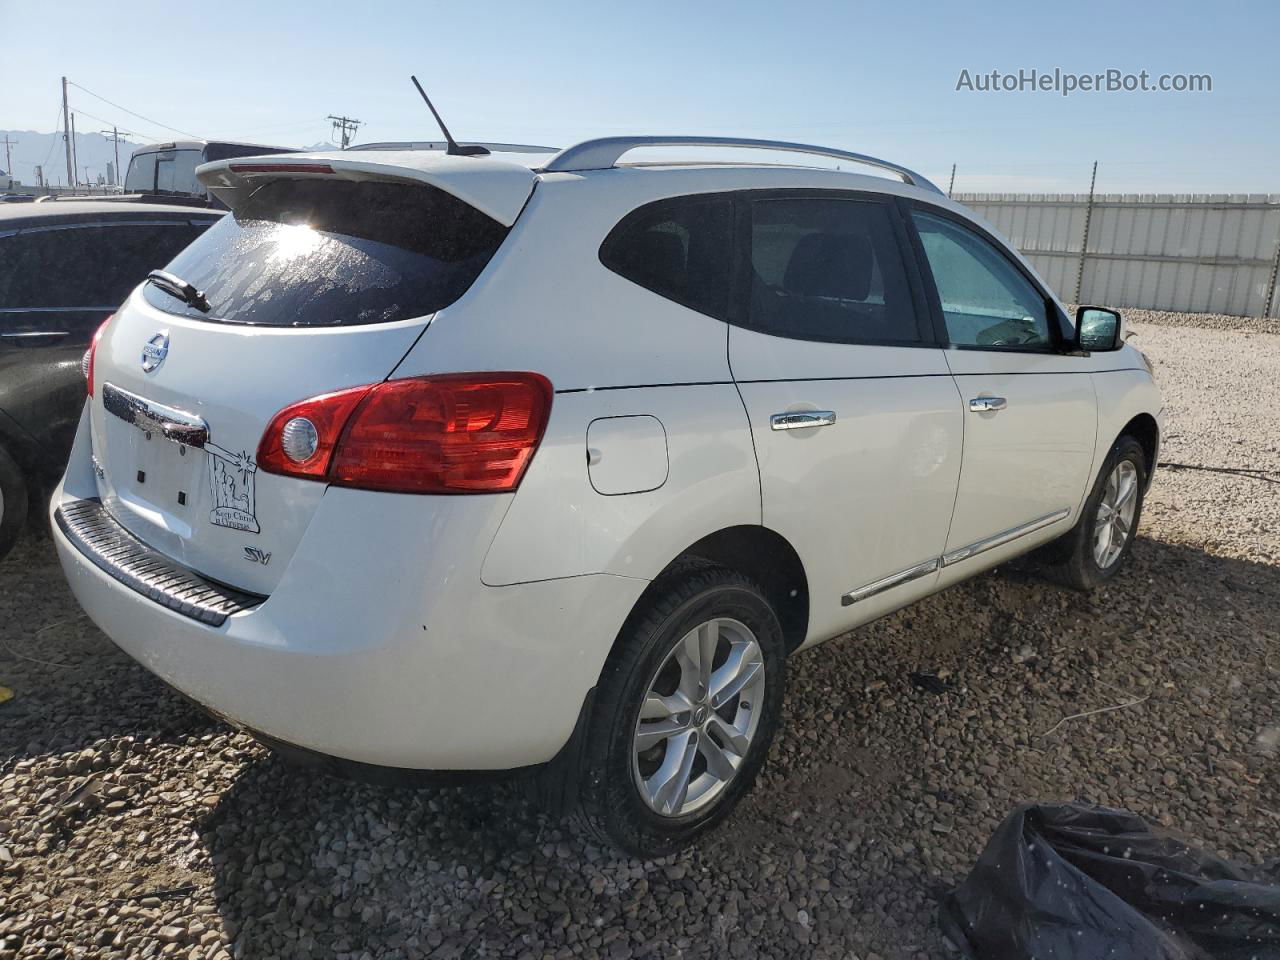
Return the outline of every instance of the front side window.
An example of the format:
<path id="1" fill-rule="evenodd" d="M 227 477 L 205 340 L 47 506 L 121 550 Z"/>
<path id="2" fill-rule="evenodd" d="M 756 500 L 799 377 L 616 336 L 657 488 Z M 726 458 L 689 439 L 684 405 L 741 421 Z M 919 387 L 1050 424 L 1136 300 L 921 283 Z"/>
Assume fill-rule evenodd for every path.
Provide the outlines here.
<path id="1" fill-rule="evenodd" d="M 454 302 L 471 286 L 507 236 L 508 228 L 444 191 L 428 185 L 338 180 L 276 180 L 267 182 L 164 268 L 203 291 L 210 308 L 206 313 L 149 283 L 143 295 L 154 307 L 196 319 L 273 326 L 336 326 L 389 322 L 427 316 Z"/>
<path id="2" fill-rule="evenodd" d="M 885 204 L 851 199 L 823 198 L 790 198 L 754 200 L 751 211 L 749 327 L 768 333 L 792 338 L 851 343 L 918 343 L 922 338 L 890 210 Z"/>
<path id="3" fill-rule="evenodd" d="M 1052 345 L 1045 298 L 1037 288 L 984 238 L 951 220 L 920 211 L 913 211 L 912 215 L 936 286 L 950 342 L 958 346 L 1016 349 L 1043 349 Z"/>
<path id="4" fill-rule="evenodd" d="M 732 250 L 732 200 L 719 196 L 691 196 L 659 201 L 635 210 L 616 225 L 600 247 L 600 261 L 610 270 L 663 297 L 718 319 L 725 319 L 728 311 Z"/>

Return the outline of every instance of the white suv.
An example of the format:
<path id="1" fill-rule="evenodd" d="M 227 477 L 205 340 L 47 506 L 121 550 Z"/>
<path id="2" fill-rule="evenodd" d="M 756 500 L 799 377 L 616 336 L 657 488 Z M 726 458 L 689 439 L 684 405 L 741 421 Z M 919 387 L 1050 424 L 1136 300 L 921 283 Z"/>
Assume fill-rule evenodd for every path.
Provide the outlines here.
<path id="1" fill-rule="evenodd" d="M 367 775 L 498 771 L 527 773 L 628 850 L 651 854 L 673 849 L 725 817 L 754 780 L 780 719 L 787 657 L 1052 540 L 1065 579 L 1088 588 L 1117 573 L 1130 549 L 1160 440 L 1161 400 L 1143 356 L 1124 342 L 1118 313 L 1085 307 L 1074 322 L 1018 253 L 917 174 L 881 160 L 804 145 L 696 138 L 609 138 L 550 153 L 391 151 L 279 156 L 204 164 L 199 178 L 234 211 L 138 289 L 100 332 L 86 361 L 90 397 L 53 515 L 60 559 L 82 607 L 127 653 L 198 702 L 282 751 Z M 697 162 L 618 163 L 629 149 L 653 145 L 782 149 L 871 165 L 898 179 L 794 165 Z"/>

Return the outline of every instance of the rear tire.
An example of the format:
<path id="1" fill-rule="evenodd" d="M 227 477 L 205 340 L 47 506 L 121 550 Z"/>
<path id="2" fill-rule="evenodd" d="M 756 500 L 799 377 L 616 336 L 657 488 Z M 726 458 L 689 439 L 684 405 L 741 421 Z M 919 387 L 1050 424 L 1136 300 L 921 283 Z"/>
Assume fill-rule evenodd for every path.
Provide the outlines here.
<path id="1" fill-rule="evenodd" d="M 0 446 L 0 560 L 7 554 L 17 539 L 26 522 L 29 509 L 28 490 L 20 470 L 4 449 Z"/>
<path id="2" fill-rule="evenodd" d="M 1140 520 L 1148 473 L 1144 449 L 1135 438 L 1125 435 L 1116 441 L 1100 471 L 1076 526 L 1059 540 L 1049 546 L 1046 555 L 1051 561 L 1055 578 L 1067 586 L 1084 591 L 1092 590 L 1115 576 L 1124 565 L 1132 549 Z"/>
<path id="3" fill-rule="evenodd" d="M 716 566 L 704 565 L 675 570 L 657 582 L 629 617 L 598 684 L 581 767 L 579 821 L 588 831 L 636 856 L 654 857 L 676 851 L 725 819 L 750 787 L 764 761 L 780 718 L 785 684 L 786 647 L 778 620 L 759 586 L 741 574 Z"/>

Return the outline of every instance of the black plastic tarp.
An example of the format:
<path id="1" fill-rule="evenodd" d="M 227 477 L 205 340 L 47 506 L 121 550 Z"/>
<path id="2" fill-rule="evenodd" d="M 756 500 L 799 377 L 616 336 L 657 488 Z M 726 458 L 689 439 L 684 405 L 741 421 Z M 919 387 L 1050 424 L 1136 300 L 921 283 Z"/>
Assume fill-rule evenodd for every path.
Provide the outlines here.
<path id="1" fill-rule="evenodd" d="M 1125 811 L 1078 804 L 1022 805 L 1000 825 L 967 878 L 944 902 L 940 917 L 944 934 L 969 957 L 980 960 L 1280 960 L 1280 861 L 1256 869 L 1227 861 L 1153 831 L 1140 817 Z"/>

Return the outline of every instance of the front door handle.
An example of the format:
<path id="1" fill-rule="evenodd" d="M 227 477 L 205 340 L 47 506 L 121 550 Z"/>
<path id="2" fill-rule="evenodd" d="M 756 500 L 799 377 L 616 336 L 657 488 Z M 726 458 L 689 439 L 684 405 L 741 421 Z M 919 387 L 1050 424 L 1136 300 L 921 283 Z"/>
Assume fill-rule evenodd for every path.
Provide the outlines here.
<path id="1" fill-rule="evenodd" d="M 770 417 L 770 423 L 771 429 L 776 431 L 828 426 L 836 423 L 836 413 L 832 411 L 793 411 L 775 414 Z"/>
<path id="2" fill-rule="evenodd" d="M 1007 405 L 1007 401 L 1004 397 L 984 396 L 974 398 L 970 399 L 969 404 L 970 411 L 975 412 L 993 412 L 1006 409 Z"/>

